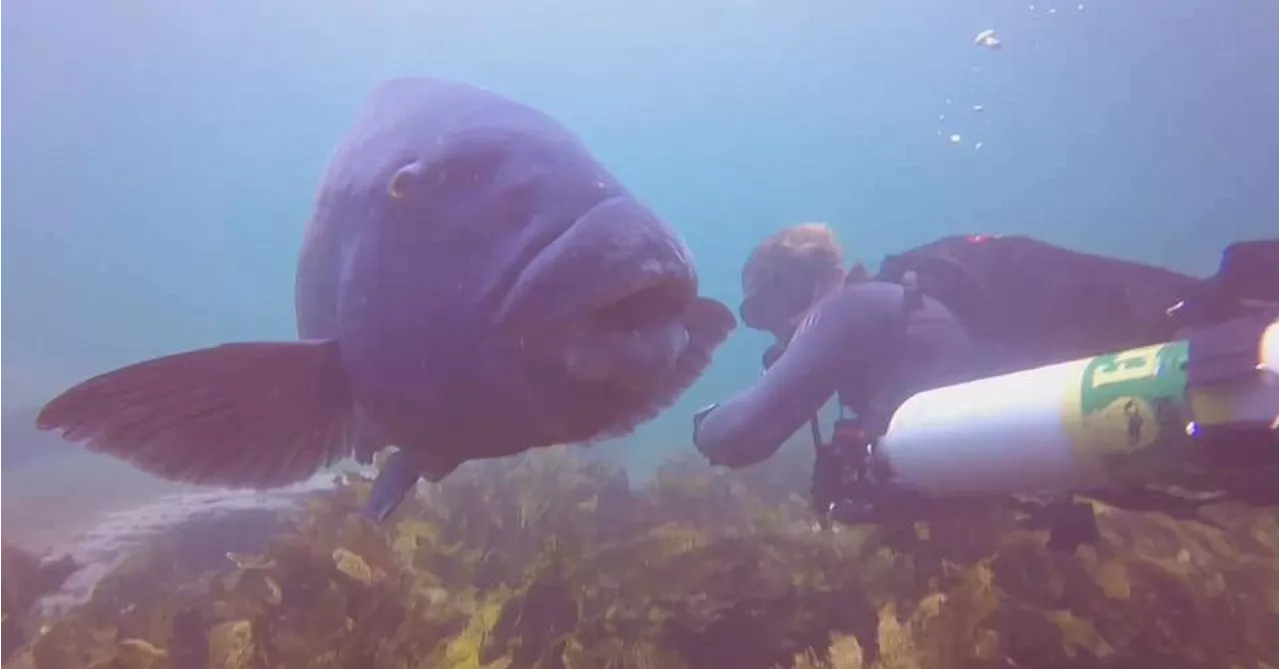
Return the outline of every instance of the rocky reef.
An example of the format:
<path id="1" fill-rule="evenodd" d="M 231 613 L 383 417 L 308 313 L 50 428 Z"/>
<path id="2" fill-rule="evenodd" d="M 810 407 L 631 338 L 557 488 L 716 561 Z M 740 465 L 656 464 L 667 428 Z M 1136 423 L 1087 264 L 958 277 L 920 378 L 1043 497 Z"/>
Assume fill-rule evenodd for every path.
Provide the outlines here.
<path id="1" fill-rule="evenodd" d="M 502 461 L 467 465 L 441 484 L 425 485 L 381 527 L 354 514 L 370 491 L 368 478 L 347 473 L 333 489 L 309 493 L 294 504 L 271 507 L 272 520 L 243 530 L 153 532 L 113 565 L 76 604 L 52 608 L 30 605 L 36 595 L 9 596 L 15 572 L 5 561 L 5 667 L 48 669 L 325 669 L 749 669 L 1162 667 L 1274 668 L 1277 655 L 1277 516 L 1274 509 L 1211 508 L 1198 521 L 1127 512 L 1096 503 L 1101 540 L 1068 553 L 1046 549 L 1048 533 L 1000 504 L 934 523 L 847 527 L 837 532 L 816 532 L 804 497 L 804 468 L 780 463 L 731 474 L 691 461 L 671 462 L 643 485 L 632 485 L 620 470 L 553 448 Z M 261 544 L 242 553 L 250 534 Z"/>

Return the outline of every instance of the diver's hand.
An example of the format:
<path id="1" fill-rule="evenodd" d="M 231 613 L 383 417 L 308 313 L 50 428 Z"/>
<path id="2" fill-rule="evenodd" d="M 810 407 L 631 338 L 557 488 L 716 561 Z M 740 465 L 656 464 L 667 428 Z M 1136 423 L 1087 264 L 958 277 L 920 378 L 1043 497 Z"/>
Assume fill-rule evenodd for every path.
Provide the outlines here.
<path id="1" fill-rule="evenodd" d="M 772 344 L 765 352 L 762 357 L 762 367 L 766 371 L 773 366 L 786 350 L 785 346 L 778 344 Z"/>
<path id="2" fill-rule="evenodd" d="M 702 408 L 695 412 L 693 416 L 693 441 L 699 452 L 713 464 L 718 464 L 712 454 L 704 451 L 699 441 L 699 431 L 704 421 L 709 414 L 719 407 L 719 403 L 713 403 Z"/>
<path id="3" fill-rule="evenodd" d="M 707 416 L 720 405 L 717 403 L 713 403 L 696 411 L 693 417 L 693 422 L 694 426 L 693 437 L 696 444 L 700 427 Z"/>

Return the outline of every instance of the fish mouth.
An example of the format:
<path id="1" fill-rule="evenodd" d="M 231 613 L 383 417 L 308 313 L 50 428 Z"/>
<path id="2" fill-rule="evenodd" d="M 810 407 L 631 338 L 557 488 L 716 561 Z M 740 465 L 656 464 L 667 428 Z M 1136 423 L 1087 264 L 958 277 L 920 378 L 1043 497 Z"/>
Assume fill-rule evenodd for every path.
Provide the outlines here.
<path id="1" fill-rule="evenodd" d="M 583 439 L 586 443 L 624 436 L 671 405 L 707 369 L 713 353 L 737 325 L 729 307 L 713 299 L 695 296 L 677 303 L 675 298 L 682 282 L 674 281 L 669 285 L 663 284 L 638 291 L 596 311 L 563 349 L 564 368 L 574 381 L 590 391 L 579 397 L 580 405 L 602 421 Z"/>
<path id="2" fill-rule="evenodd" d="M 575 383 L 592 391 L 617 395 L 619 401 L 641 401 L 659 390 L 689 343 L 690 336 L 681 319 L 697 295 L 698 281 L 686 252 L 659 220 L 630 198 L 613 198 L 597 204 L 548 244 L 540 247 L 515 292 L 524 296 L 505 311 L 524 342 L 534 341 L 542 362 L 557 365 Z"/>
<path id="3" fill-rule="evenodd" d="M 713 352 L 737 324 L 730 309 L 717 301 L 698 296 L 698 280 L 691 254 L 675 231 L 630 196 L 620 196 L 600 201 L 566 227 L 541 239 L 530 237 L 529 260 L 506 293 L 498 312 L 500 326 L 524 370 L 520 403 L 546 443 L 582 443 L 623 436 L 670 405 L 705 371 Z"/>
<path id="4" fill-rule="evenodd" d="M 533 242 L 529 260 L 506 291 L 498 312 L 499 321 L 510 331 L 525 333 L 552 328 L 570 321 L 589 321 L 621 328 L 631 325 L 642 326 L 677 312 L 697 294 L 697 279 L 689 253 L 666 225 L 631 197 L 619 196 L 599 202 L 559 232 Z"/>
<path id="5" fill-rule="evenodd" d="M 674 276 L 656 277 L 642 285 L 634 286 L 611 297 L 602 300 L 595 306 L 588 309 L 584 320 L 593 327 L 605 330 L 620 332 L 636 331 L 663 325 L 676 320 L 696 295 L 697 283 L 690 276 Z"/>
<path id="6" fill-rule="evenodd" d="M 603 302 L 588 310 L 559 333 L 557 347 L 566 372 L 577 381 L 605 387 L 628 395 L 647 396 L 659 392 L 690 344 L 690 334 L 682 318 L 696 294 L 696 284 L 684 277 L 673 276 L 659 279 Z"/>

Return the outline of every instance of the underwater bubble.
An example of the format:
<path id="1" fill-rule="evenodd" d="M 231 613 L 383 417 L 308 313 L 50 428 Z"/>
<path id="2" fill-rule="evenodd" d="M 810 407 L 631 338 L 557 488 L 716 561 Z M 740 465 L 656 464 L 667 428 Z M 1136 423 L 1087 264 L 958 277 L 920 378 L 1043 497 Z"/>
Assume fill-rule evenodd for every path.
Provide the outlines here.
<path id="1" fill-rule="evenodd" d="M 1001 46 L 1001 42 L 994 29 L 985 29 L 978 33 L 973 40 L 974 44 L 992 50 L 1000 50 Z"/>

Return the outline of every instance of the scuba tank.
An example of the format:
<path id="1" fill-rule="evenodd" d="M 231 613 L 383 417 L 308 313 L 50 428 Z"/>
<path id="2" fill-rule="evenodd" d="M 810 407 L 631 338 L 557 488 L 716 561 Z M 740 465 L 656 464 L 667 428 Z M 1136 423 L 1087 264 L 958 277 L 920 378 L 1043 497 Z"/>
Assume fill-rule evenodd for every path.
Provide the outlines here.
<path id="1" fill-rule="evenodd" d="M 1240 319 L 1204 330 L 1185 339 L 1031 369 L 926 391 L 907 399 L 892 415 L 884 434 L 866 444 L 866 461 L 853 469 L 877 474 L 860 478 L 861 486 L 898 488 L 932 497 L 1053 493 L 1066 493 L 1096 488 L 1171 486 L 1189 490 L 1242 490 L 1264 478 L 1273 495 L 1278 448 L 1276 439 L 1279 330 L 1273 315 L 1271 320 Z M 876 497 L 870 488 L 845 495 L 857 499 Z"/>
<path id="2" fill-rule="evenodd" d="M 1129 311 L 1122 296 L 1061 280 L 1064 290 L 1048 291 L 1069 304 L 1108 304 L 1099 313 L 1072 313 L 1078 337 L 1065 337 L 1053 317 L 1029 318 L 1035 328 L 1002 328 L 1023 337 L 1026 351 L 1075 351 L 1080 358 L 920 392 L 888 410 L 888 415 L 841 419 L 829 444 L 815 431 L 814 506 L 827 519 L 865 523 L 912 508 L 931 512 L 960 498 L 1117 493 L 1131 502 L 1144 492 L 1177 491 L 1229 497 L 1252 503 L 1275 504 L 1277 459 L 1277 325 L 1274 299 L 1241 300 L 1239 283 L 1215 279 L 1203 282 L 1204 290 L 1188 291 L 1181 277 L 1168 278 L 1138 266 L 1123 285 L 1151 283 L 1136 302 L 1145 309 L 1166 300 L 1164 292 L 1189 292 L 1191 308 L 1181 304 L 1179 318 L 1164 321 L 1143 311 L 1121 327 L 1097 329 Z M 886 275 L 905 286 L 904 315 L 919 306 L 919 294 L 952 291 L 949 307 L 967 306 L 961 295 L 988 296 L 986 287 L 1007 285 L 1007 281 L 982 281 L 961 270 L 973 264 L 948 256 L 937 262 L 902 263 Z M 1003 319 L 975 308 L 968 311 L 997 325 L 1043 312 L 1013 305 Z M 984 237 L 947 243 L 981 255 L 995 250 Z M 1218 275 L 1226 277 L 1231 261 L 1244 255 L 1225 256 Z M 1026 246 L 1027 261 L 1037 247 L 1012 239 L 1007 244 Z M 917 267 L 932 278 L 926 287 L 920 280 Z M 992 305 L 993 299 L 973 299 L 974 305 Z M 1116 353 L 1085 355 L 1112 347 Z"/>

